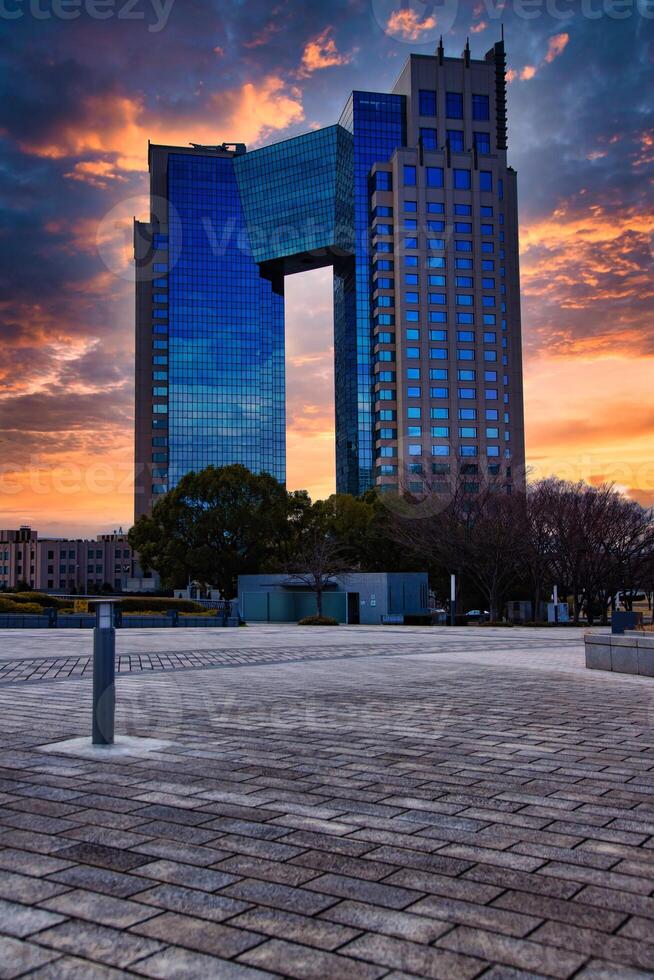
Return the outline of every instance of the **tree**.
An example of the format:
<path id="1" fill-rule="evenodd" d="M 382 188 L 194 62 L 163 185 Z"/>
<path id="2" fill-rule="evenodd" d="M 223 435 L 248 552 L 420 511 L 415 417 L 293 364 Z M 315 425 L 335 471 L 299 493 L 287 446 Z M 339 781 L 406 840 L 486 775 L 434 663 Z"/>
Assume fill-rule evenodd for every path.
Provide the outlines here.
<path id="1" fill-rule="evenodd" d="M 216 586 L 224 597 L 235 596 L 238 575 L 259 572 L 271 562 L 276 552 L 286 545 L 293 531 L 293 521 L 299 521 L 308 504 L 307 495 L 288 494 L 283 485 L 268 473 L 254 474 L 239 464 L 217 468 L 210 466 L 198 473 L 192 472 L 183 477 L 179 484 L 154 505 L 151 515 L 142 517 L 129 532 L 129 543 L 139 554 L 140 563 L 144 570 L 153 569 L 159 573 L 165 588 L 184 588 L 191 578 Z"/>
<path id="2" fill-rule="evenodd" d="M 317 616 L 323 616 L 323 593 L 333 578 L 352 569 L 351 554 L 330 525 L 330 508 L 323 506 L 324 502 L 317 502 L 306 515 L 303 527 L 299 531 L 293 556 L 286 568 L 294 579 L 308 586 L 315 593 Z"/>

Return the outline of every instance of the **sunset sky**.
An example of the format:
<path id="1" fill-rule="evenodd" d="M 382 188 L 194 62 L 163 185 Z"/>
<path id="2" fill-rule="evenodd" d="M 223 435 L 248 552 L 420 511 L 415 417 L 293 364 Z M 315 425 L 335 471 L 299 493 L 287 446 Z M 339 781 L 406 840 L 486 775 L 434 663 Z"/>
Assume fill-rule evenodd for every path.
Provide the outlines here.
<path id="1" fill-rule="evenodd" d="M 0 527 L 30 523 L 42 533 L 90 534 L 132 523 L 133 293 L 130 262 L 132 216 L 146 215 L 147 141 L 170 143 L 244 141 L 254 147 L 336 122 L 351 89 L 389 91 L 410 51 L 432 53 L 441 29 L 447 54 L 459 56 L 468 34 L 474 57 L 483 57 L 505 27 L 509 67 L 509 161 L 519 172 L 528 461 L 534 474 L 614 481 L 645 504 L 654 504 L 654 117 L 654 2 L 587 0 L 584 14 L 551 15 L 581 3 L 529 4 L 460 1 L 344 0 L 266 3 L 255 0 L 137 0 L 128 18 L 118 15 L 126 0 L 102 5 L 106 20 L 92 18 L 86 0 L 59 9 L 80 15 L 67 20 L 43 15 L 51 8 L 13 1 L 13 20 L 0 15 L 0 52 L 5 96 L 0 104 L 2 223 L 0 387 Z M 331 269 L 287 278 L 288 487 L 306 487 L 315 498 L 334 491 Z"/>

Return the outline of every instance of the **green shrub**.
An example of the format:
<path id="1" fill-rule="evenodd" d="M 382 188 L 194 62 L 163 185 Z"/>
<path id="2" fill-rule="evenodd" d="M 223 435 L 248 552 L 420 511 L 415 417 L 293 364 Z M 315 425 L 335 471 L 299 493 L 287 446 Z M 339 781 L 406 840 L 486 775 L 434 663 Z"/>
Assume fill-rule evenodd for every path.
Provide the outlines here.
<path id="1" fill-rule="evenodd" d="M 304 618 L 299 621 L 298 625 L 307 626 L 338 626 L 339 622 L 334 618 L 327 616 L 312 615 Z"/>
<path id="2" fill-rule="evenodd" d="M 73 600 L 62 599 L 56 596 L 33 592 L 18 592 L 16 593 L 8 594 L 8 598 L 17 603 L 37 603 L 43 607 L 51 607 L 61 609 L 73 609 Z"/>
<path id="3" fill-rule="evenodd" d="M 34 614 L 38 615 L 43 613 L 42 606 L 34 602 L 29 603 L 24 601 L 20 602 L 16 602 L 2 596 L 0 599 L 0 613 L 22 614 L 27 615 Z"/>

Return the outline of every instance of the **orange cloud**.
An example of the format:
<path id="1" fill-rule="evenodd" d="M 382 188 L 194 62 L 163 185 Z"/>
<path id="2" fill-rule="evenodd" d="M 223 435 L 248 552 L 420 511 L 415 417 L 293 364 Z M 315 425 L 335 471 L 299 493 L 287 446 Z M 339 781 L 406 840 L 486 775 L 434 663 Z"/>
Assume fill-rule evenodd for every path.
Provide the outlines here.
<path id="1" fill-rule="evenodd" d="M 431 14 L 421 18 L 413 8 L 405 8 L 391 13 L 385 28 L 386 32 L 392 36 L 398 36 L 405 40 L 418 41 L 423 33 L 434 29 L 437 25 L 437 18 Z"/>
<path id="2" fill-rule="evenodd" d="M 215 143 L 220 129 L 226 138 L 231 138 L 235 131 L 246 144 L 265 140 L 275 131 L 282 130 L 304 118 L 301 93 L 297 86 L 288 84 L 278 75 L 270 75 L 256 83 L 248 82 L 236 89 L 208 94 L 192 115 L 165 117 L 148 108 L 140 97 L 130 98 L 122 95 L 90 96 L 81 103 L 78 116 L 52 134 L 46 134 L 42 139 L 21 143 L 21 150 L 38 156 L 58 159 L 68 157 L 94 156 L 93 161 L 84 161 L 85 170 L 74 169 L 68 176 L 79 179 L 119 172 L 145 171 L 147 167 L 147 141 L 185 145 L 192 139 L 198 142 Z"/>
<path id="3" fill-rule="evenodd" d="M 616 344 L 651 347 L 651 334 L 648 309 L 654 301 L 654 288 L 649 267 L 651 236 L 654 232 L 654 216 L 631 208 L 617 213 L 605 211 L 599 204 L 578 212 L 569 205 L 563 204 L 549 217 L 521 229 L 521 273 L 523 300 L 531 329 L 529 338 L 532 346 L 580 354 L 615 352 Z"/>
<path id="4" fill-rule="evenodd" d="M 547 51 L 539 65 L 527 65 L 522 68 L 519 73 L 512 69 L 507 72 L 507 81 L 511 82 L 518 78 L 524 81 L 532 80 L 538 72 L 539 68 L 551 63 L 563 53 L 570 40 L 569 34 L 565 33 L 560 33 L 549 38 Z"/>
<path id="5" fill-rule="evenodd" d="M 302 77 L 307 77 L 317 70 L 348 64 L 352 58 L 352 54 L 341 54 L 337 49 L 335 41 L 331 35 L 332 28 L 328 27 L 318 35 L 307 42 L 302 56 L 301 65 L 298 75 Z"/>
<path id="6" fill-rule="evenodd" d="M 654 163 L 654 129 L 641 133 L 640 142 L 641 144 L 639 153 L 634 160 L 633 166 L 637 167 L 649 165 Z"/>
<path id="7" fill-rule="evenodd" d="M 570 38 L 569 34 L 565 33 L 561 33 L 550 37 L 548 44 L 548 50 L 544 60 L 547 64 L 553 62 L 556 58 L 562 54 L 569 42 Z"/>
<path id="8" fill-rule="evenodd" d="M 470 27 L 471 33 L 475 34 L 483 32 L 488 26 L 487 22 L 482 21 Z"/>
<path id="9" fill-rule="evenodd" d="M 101 189 L 106 189 L 111 181 L 124 181 L 128 179 L 118 172 L 113 164 L 108 161 L 97 160 L 95 161 L 84 161 L 76 163 L 72 171 L 64 174 L 64 177 L 86 182 Z"/>

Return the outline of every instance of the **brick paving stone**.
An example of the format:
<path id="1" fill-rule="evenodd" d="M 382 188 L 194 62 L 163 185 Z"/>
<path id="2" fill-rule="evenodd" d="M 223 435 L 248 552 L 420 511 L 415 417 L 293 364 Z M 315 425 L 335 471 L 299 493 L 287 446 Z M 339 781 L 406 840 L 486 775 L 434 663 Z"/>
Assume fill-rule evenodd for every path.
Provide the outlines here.
<path id="1" fill-rule="evenodd" d="M 64 916 L 38 908 L 4 900 L 0 900 L 0 932 L 19 938 L 24 938 L 47 927 L 56 925 L 64 920 Z"/>
<path id="2" fill-rule="evenodd" d="M 315 874 L 306 877 L 314 877 L 320 872 L 332 872 L 352 877 L 356 877 L 373 881 L 384 878 L 396 870 L 397 866 L 372 860 L 360 859 L 345 855 L 331 853 L 324 851 L 308 851 L 297 857 L 292 859 L 290 863 L 309 869 L 315 869 Z"/>
<path id="3" fill-rule="evenodd" d="M 454 877 L 436 874 L 413 869 L 404 869 L 390 874 L 383 883 L 397 885 L 429 894 L 483 904 L 487 903 L 502 893 L 503 888 L 476 882 L 462 877 Z"/>
<path id="4" fill-rule="evenodd" d="M 310 890 L 340 897 L 369 902 L 388 908 L 402 909 L 422 897 L 420 892 L 368 880 L 328 873 L 313 879 L 306 884 L 305 888 Z"/>
<path id="5" fill-rule="evenodd" d="M 247 855 L 256 856 L 265 859 L 284 861 L 301 853 L 302 848 L 277 841 L 260 840 L 240 835 L 229 834 L 216 838 L 216 846 L 221 849 Z"/>
<path id="6" fill-rule="evenodd" d="M 223 894 L 248 902 L 271 906 L 275 908 L 307 915 L 312 915 L 335 903 L 336 899 L 323 894 L 315 893 L 304 888 L 296 888 L 281 884 L 249 878 L 242 880 L 223 889 Z"/>
<path id="7" fill-rule="evenodd" d="M 346 900 L 322 912 L 319 917 L 330 921 L 344 924 L 363 931 L 380 933 L 415 942 L 430 943 L 450 929 L 451 925 L 430 920 L 427 916 L 383 908 L 379 906 Z"/>
<path id="8" fill-rule="evenodd" d="M 37 939 L 39 945 L 64 953 L 68 953 L 112 966 L 123 968 L 161 948 L 161 943 L 139 936 L 129 934 L 123 930 L 119 930 L 76 919 L 72 919 L 39 933 Z"/>
<path id="9" fill-rule="evenodd" d="M 541 925 L 531 936 L 536 941 L 548 943 L 567 949 L 654 972 L 654 930 L 651 934 L 649 943 L 622 936 L 608 935 L 604 932 L 555 922 L 548 922 Z"/>
<path id="10" fill-rule="evenodd" d="M 66 890 L 63 886 L 47 879 L 35 878 L 20 874 L 4 871 L 0 873 L 0 898 L 17 901 L 26 904 L 35 903 Z"/>
<path id="11" fill-rule="evenodd" d="M 74 862 L 63 860 L 58 858 L 9 847 L 0 850 L 0 869 L 17 872 L 26 875 L 41 877 L 71 866 Z"/>
<path id="12" fill-rule="evenodd" d="M 320 868 L 316 869 L 310 862 L 306 865 L 298 866 L 292 863 L 283 863 L 245 855 L 234 855 L 213 866 L 217 870 L 244 877 L 261 879 L 293 886 L 300 885 L 309 880 L 318 876 Z M 295 857 L 292 862 L 299 861 Z"/>
<path id="13" fill-rule="evenodd" d="M 46 950 L 31 943 L 10 937 L 0 936 L 0 976 L 5 980 L 11 980 L 15 977 L 21 976 L 50 961 L 59 958 L 55 952 Z"/>
<path id="14" fill-rule="evenodd" d="M 225 960 L 179 947 L 171 946 L 164 950 L 138 962 L 133 968 L 141 975 L 164 980 L 265 980 L 276 975 L 248 967 L 231 961 Z"/>
<path id="15" fill-rule="evenodd" d="M 50 886 L 49 894 L 43 895 L 42 899 L 69 889 L 64 886 L 86 889 L 120 898 L 128 897 L 145 889 L 144 879 L 121 873 L 84 865 L 79 865 L 56 872 L 43 883 Z M 27 899 L 18 899 L 22 901 Z"/>
<path id="16" fill-rule="evenodd" d="M 409 907 L 408 911 L 417 914 L 435 917 L 453 923 L 472 926 L 482 929 L 490 929 L 502 934 L 519 937 L 524 937 L 543 922 L 542 917 L 530 915 L 443 897 L 430 895 Z"/>
<path id="17" fill-rule="evenodd" d="M 652 893 L 652 884 L 651 877 L 639 877 L 617 873 L 607 870 L 602 870 L 552 861 L 548 864 L 538 869 L 540 874 L 577 882 L 581 884 L 593 884 L 601 887 L 630 892 L 646 897 Z"/>
<path id="18" fill-rule="evenodd" d="M 274 847 L 282 847 L 289 844 L 289 852 L 293 848 L 294 853 L 289 853 L 287 857 L 291 858 L 309 849 L 324 850 L 331 853 L 351 855 L 356 857 L 372 850 L 374 844 L 361 842 L 357 839 L 347 838 L 334 838 L 327 835 L 306 831 L 297 831 L 283 838 L 283 845 L 278 840 Z"/>
<path id="19" fill-rule="evenodd" d="M 144 864 L 135 869 L 135 873 L 149 879 L 200 889 L 206 891 L 215 891 L 238 880 L 237 876 L 192 865 L 162 859 L 154 862 Z"/>
<path id="20" fill-rule="evenodd" d="M 645 942 L 652 943 L 654 940 L 654 923 L 649 919 L 634 916 L 629 918 L 617 931 L 618 935 Z M 602 918 L 601 921 L 603 925 L 606 914 L 605 910 L 601 914 Z"/>
<path id="21" fill-rule="evenodd" d="M 194 845 L 167 838 L 149 839 L 146 843 L 134 845 L 134 850 L 151 858 L 159 858 L 204 867 L 209 867 L 231 856 L 231 852 L 211 846 Z"/>
<path id="22" fill-rule="evenodd" d="M 442 856 L 441 852 L 427 854 L 405 848 L 397 848 L 385 846 L 367 852 L 364 858 L 377 862 L 384 862 L 399 868 L 414 868 L 418 870 L 441 874 L 458 875 L 472 866 L 472 862 L 466 862 L 446 855 Z"/>
<path id="23" fill-rule="evenodd" d="M 479 864 L 469 869 L 462 877 L 466 880 L 491 884 L 509 889 L 513 888 L 531 893 L 566 899 L 580 891 L 581 883 L 574 881 L 530 874 L 516 870 L 483 864 Z"/>
<path id="24" fill-rule="evenodd" d="M 144 823 L 138 825 L 139 832 L 151 838 L 162 838 L 178 842 L 201 846 L 217 839 L 219 834 L 214 830 L 203 827 L 185 825 L 180 823 L 169 822 L 161 820 Z"/>
<path id="25" fill-rule="evenodd" d="M 153 906 L 159 909 L 177 912 L 219 922 L 229 918 L 249 908 L 248 903 L 233 899 L 218 893 L 210 893 L 194 889 L 168 884 L 161 884 L 138 894 L 138 902 Z"/>
<path id="26" fill-rule="evenodd" d="M 314 918 L 270 908 L 259 907 L 250 909 L 230 920 L 230 925 L 258 932 L 271 937 L 297 942 L 320 949 L 331 951 L 360 934 L 360 929 L 352 928 L 337 924 L 339 920 L 325 921 L 324 917 L 329 915 L 329 910 L 321 914 L 321 918 Z"/>
<path id="27" fill-rule="evenodd" d="M 133 924 L 153 916 L 157 911 L 138 902 L 114 897 L 83 889 L 74 889 L 40 903 L 40 908 L 54 911 L 75 918 L 79 918 L 117 928 L 125 928 Z"/>
<path id="28" fill-rule="evenodd" d="M 614 932 L 625 919 L 625 912 L 602 909 L 576 901 L 567 901 L 521 891 L 508 891 L 496 898 L 491 906 L 540 917 L 543 921 L 547 919 L 588 928 L 600 928 L 607 932 Z M 650 928 L 654 928 L 654 924 L 650 922 Z"/>
<path id="29" fill-rule="evenodd" d="M 361 959 L 374 962 L 386 967 L 393 967 L 409 974 L 441 980 L 464 980 L 477 976 L 486 964 L 478 959 L 450 952 L 440 948 L 430 947 L 373 933 L 368 933 L 343 947 L 342 952 Z"/>
<path id="30" fill-rule="evenodd" d="M 69 956 L 62 956 L 28 974 L 31 980 L 82 980 L 120 980 L 127 975 L 124 971 L 75 957 Z"/>
<path id="31" fill-rule="evenodd" d="M 376 980 L 386 973 L 385 969 L 357 961 L 348 957 L 277 939 L 272 939 L 239 957 L 239 961 L 300 980 L 344 980 L 351 980 L 355 977 L 359 980 Z"/>
<path id="32" fill-rule="evenodd" d="M 549 977 L 567 978 L 573 975 L 585 961 L 586 957 L 577 953 L 563 950 L 526 939 L 519 939 L 465 926 L 459 926 L 437 941 L 438 945 L 453 951 L 473 956 L 481 957 L 491 962 L 495 962 L 542 974 Z"/>
<path id="33" fill-rule="evenodd" d="M 130 932 L 171 944 L 229 959 L 261 942 L 262 937 L 256 933 L 241 929 L 236 929 L 226 925 L 204 919 L 200 919 L 174 912 L 163 912 L 162 914 L 132 926 Z"/>
<path id="34" fill-rule="evenodd" d="M 65 848 L 58 852 L 58 856 L 62 859 L 107 869 L 112 871 L 125 872 L 148 863 L 148 856 L 118 848 L 92 843 L 78 843 Z"/>
<path id="35" fill-rule="evenodd" d="M 611 963 L 603 960 L 592 960 L 578 972 L 576 976 L 582 980 L 615 980 L 619 975 L 619 980 L 651 980 L 652 974 L 650 971 L 644 971 L 621 965 L 618 973 L 615 963 Z"/>

